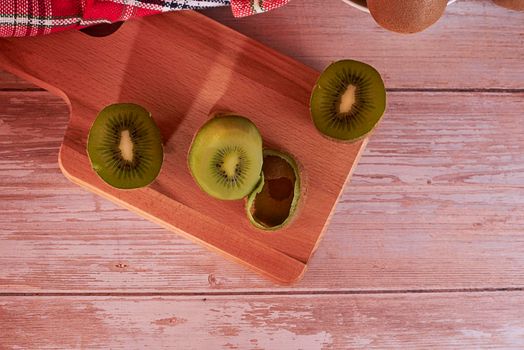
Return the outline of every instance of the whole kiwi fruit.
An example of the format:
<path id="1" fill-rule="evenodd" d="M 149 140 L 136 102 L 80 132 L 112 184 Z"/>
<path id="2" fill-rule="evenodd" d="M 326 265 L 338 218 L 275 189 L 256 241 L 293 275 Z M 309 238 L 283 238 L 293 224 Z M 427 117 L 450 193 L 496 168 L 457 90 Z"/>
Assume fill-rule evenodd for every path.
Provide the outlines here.
<path id="1" fill-rule="evenodd" d="M 494 3 L 499 6 L 514 10 L 520 11 L 524 11 L 524 0 L 493 0 Z"/>
<path id="2" fill-rule="evenodd" d="M 204 192 L 218 199 L 227 200 L 241 199 L 251 193 L 260 182 L 263 158 L 262 137 L 255 124 L 245 117 L 229 114 L 220 114 L 214 116 L 201 127 L 196 134 L 191 144 L 188 156 L 188 166 L 195 181 Z"/>
<path id="3" fill-rule="evenodd" d="M 105 107 L 97 116 L 89 132 L 87 146 L 87 152 L 93 169 L 104 181 L 115 188 L 124 189 L 130 189 L 143 187 L 151 183 L 159 174 L 163 161 L 163 150 L 161 134 L 156 124 L 147 110 L 139 105 L 128 103 L 120 103 Z"/>
<path id="4" fill-rule="evenodd" d="M 427 28 L 436 22 L 442 16 L 447 5 L 447 0 L 367 0 L 367 5 L 372 16 L 379 25 L 391 31 L 402 33 L 414 33 L 419 32 Z"/>
<path id="5" fill-rule="evenodd" d="M 386 107 L 386 92 L 383 80 L 377 70 L 365 63 L 353 60 L 340 60 L 329 65 L 321 74 L 312 92 L 310 102 L 310 111 L 313 122 L 318 131 L 329 138 L 346 142 L 356 141 L 364 137 L 372 131 L 383 115 Z"/>

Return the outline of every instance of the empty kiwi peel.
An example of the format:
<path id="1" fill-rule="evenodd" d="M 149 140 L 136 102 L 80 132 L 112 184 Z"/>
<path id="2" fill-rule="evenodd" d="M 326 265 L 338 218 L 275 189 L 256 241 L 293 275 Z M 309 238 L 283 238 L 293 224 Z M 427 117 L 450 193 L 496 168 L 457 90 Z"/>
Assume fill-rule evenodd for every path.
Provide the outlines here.
<path id="1" fill-rule="evenodd" d="M 254 123 L 244 117 L 233 114 L 216 114 L 201 127 L 196 134 L 191 145 L 188 156 L 188 166 L 195 181 L 204 192 L 218 199 L 231 200 L 246 198 L 246 210 L 249 221 L 256 227 L 266 230 L 276 230 L 287 224 L 294 215 L 300 195 L 300 177 L 297 164 L 290 155 L 272 150 L 263 150 L 261 135 Z"/>
<path id="2" fill-rule="evenodd" d="M 265 149 L 264 152 L 263 175 L 262 180 L 257 188 L 248 197 L 246 204 L 247 215 L 250 221 L 255 227 L 266 230 L 277 230 L 288 224 L 294 215 L 300 198 L 300 192 L 301 188 L 300 177 L 298 166 L 294 159 L 289 155 L 278 151 Z"/>
<path id="3" fill-rule="evenodd" d="M 148 111 L 139 105 L 128 103 L 120 103 L 105 107 L 97 116 L 89 132 L 87 146 L 87 152 L 93 169 L 104 181 L 115 188 L 124 189 L 140 188 L 148 185 L 158 176 L 163 162 L 163 149 L 160 131 Z"/>
<path id="4" fill-rule="evenodd" d="M 205 123 L 196 134 L 192 142 L 188 156 L 188 164 L 192 175 L 196 182 L 203 191 L 216 198 L 224 200 L 234 200 L 243 198 L 253 191 L 259 182 L 262 168 L 262 138 L 256 126 L 247 118 L 231 114 L 218 114 Z"/>
<path id="5" fill-rule="evenodd" d="M 312 92 L 310 102 L 310 111 L 315 127 L 325 136 L 339 141 L 352 142 L 360 140 L 372 131 L 383 115 L 386 107 L 386 93 L 384 83 L 379 73 L 371 66 L 362 62 L 351 60 L 340 60 L 329 65 L 320 76 Z"/>

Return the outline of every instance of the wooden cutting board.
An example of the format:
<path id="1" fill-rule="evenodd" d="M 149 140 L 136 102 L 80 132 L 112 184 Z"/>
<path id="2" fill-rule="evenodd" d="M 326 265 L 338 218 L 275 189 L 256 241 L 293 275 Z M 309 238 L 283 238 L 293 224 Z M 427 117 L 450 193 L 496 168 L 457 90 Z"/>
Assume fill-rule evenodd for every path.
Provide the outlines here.
<path id="1" fill-rule="evenodd" d="M 71 117 L 59 155 L 60 168 L 70 180 L 163 226 L 243 263 L 281 283 L 292 283 L 301 277 L 326 227 L 338 198 L 365 145 L 365 141 L 349 144 L 332 142 L 321 136 L 311 122 L 308 107 L 310 92 L 318 76 L 317 72 L 250 39 L 200 14 L 188 11 L 159 15 L 127 22 L 117 31 L 109 36 L 96 38 L 80 32 L 72 31 L 35 38 L 0 39 L 0 67 L 27 79 L 62 97 L 70 105 Z M 261 130 L 266 147 L 282 150 L 294 155 L 302 169 L 302 195 L 297 215 L 290 225 L 276 232 L 267 232 L 253 228 L 245 217 L 244 201 L 223 202 L 212 198 L 201 192 L 191 177 L 187 165 L 187 152 L 194 134 L 209 117 L 210 111 L 230 111 L 249 117 Z M 150 111 L 161 130 L 165 146 L 165 161 L 158 179 L 147 188 L 127 191 L 117 190 L 105 184 L 91 169 L 86 153 L 86 139 L 91 125 L 98 112 L 105 106 L 117 102 L 139 103 Z"/>

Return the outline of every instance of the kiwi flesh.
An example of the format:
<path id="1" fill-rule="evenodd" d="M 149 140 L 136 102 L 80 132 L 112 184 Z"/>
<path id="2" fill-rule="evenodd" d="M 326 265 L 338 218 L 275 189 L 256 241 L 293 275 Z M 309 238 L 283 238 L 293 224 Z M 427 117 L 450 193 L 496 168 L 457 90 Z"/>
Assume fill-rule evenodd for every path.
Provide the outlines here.
<path id="1" fill-rule="evenodd" d="M 89 132 L 87 146 L 87 152 L 93 169 L 104 181 L 115 188 L 124 189 L 140 188 L 148 185 L 158 176 L 163 162 L 163 149 L 160 131 L 148 111 L 139 105 L 128 103 L 120 103 L 105 107 L 97 116 Z"/>
<path id="2" fill-rule="evenodd" d="M 289 155 L 278 151 L 265 149 L 264 152 L 264 157 L 262 170 L 263 174 L 263 179 L 257 189 L 250 194 L 246 203 L 246 207 L 247 215 L 251 223 L 258 228 L 266 230 L 275 230 L 283 227 L 290 221 L 295 213 L 300 196 L 300 177 L 297 164 L 293 158 Z"/>
<path id="3" fill-rule="evenodd" d="M 494 3 L 499 6 L 518 11 L 524 11 L 524 0 L 493 0 Z"/>
<path id="4" fill-rule="evenodd" d="M 189 151 L 188 163 L 192 176 L 202 190 L 213 197 L 224 200 L 234 200 L 243 198 L 253 191 L 260 181 L 263 157 L 262 138 L 258 129 L 248 118 L 231 114 L 216 115 L 204 124 L 195 135 Z"/>
<path id="5" fill-rule="evenodd" d="M 386 93 L 384 83 L 379 73 L 370 65 L 355 60 L 340 60 L 329 65 L 320 76 L 312 92 L 310 103 L 310 112 L 315 126 L 322 134 L 337 140 L 349 142 L 359 140 L 372 131 L 383 115 L 386 107 Z"/>
<path id="6" fill-rule="evenodd" d="M 443 14 L 447 5 L 447 0 L 367 0 L 367 5 L 370 12 L 376 22 L 382 27 L 391 31 L 402 33 L 412 33 L 419 32 L 427 28 L 436 22 Z"/>

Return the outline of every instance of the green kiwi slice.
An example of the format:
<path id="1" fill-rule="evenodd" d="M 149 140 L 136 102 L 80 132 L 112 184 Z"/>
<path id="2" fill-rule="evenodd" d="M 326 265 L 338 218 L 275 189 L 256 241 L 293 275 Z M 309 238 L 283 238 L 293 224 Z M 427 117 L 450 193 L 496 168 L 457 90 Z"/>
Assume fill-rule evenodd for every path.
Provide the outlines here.
<path id="1" fill-rule="evenodd" d="M 97 116 L 90 130 L 87 145 L 87 151 L 92 167 L 104 181 L 115 188 L 124 189 L 131 189 L 143 187 L 151 183 L 159 174 L 163 161 L 163 149 L 161 135 L 157 126 L 148 111 L 139 105 L 128 103 L 120 103 L 105 107 Z"/>
<path id="2" fill-rule="evenodd" d="M 312 92 L 310 103 L 310 110 L 315 127 L 323 134 L 334 139 L 344 141 L 356 141 L 371 132 L 383 115 L 386 105 L 386 92 L 381 76 L 374 68 L 367 64 L 352 60 L 343 60 L 330 64 L 320 76 Z"/>
<path id="3" fill-rule="evenodd" d="M 262 150 L 262 138 L 258 129 L 249 119 L 236 115 L 217 115 L 204 124 L 195 135 L 189 151 L 188 163 L 192 176 L 203 191 L 216 198 L 226 200 L 233 200 L 240 199 L 250 194 L 260 181 L 263 157 Z"/>
<path id="4" fill-rule="evenodd" d="M 300 187 L 301 189 L 299 170 L 296 162 L 290 155 L 274 150 L 264 150 L 263 171 L 263 179 L 257 189 L 249 195 L 246 205 L 247 215 L 251 223 L 258 228 L 266 230 L 275 230 L 283 227 L 290 221 L 295 213 L 300 196 Z"/>

